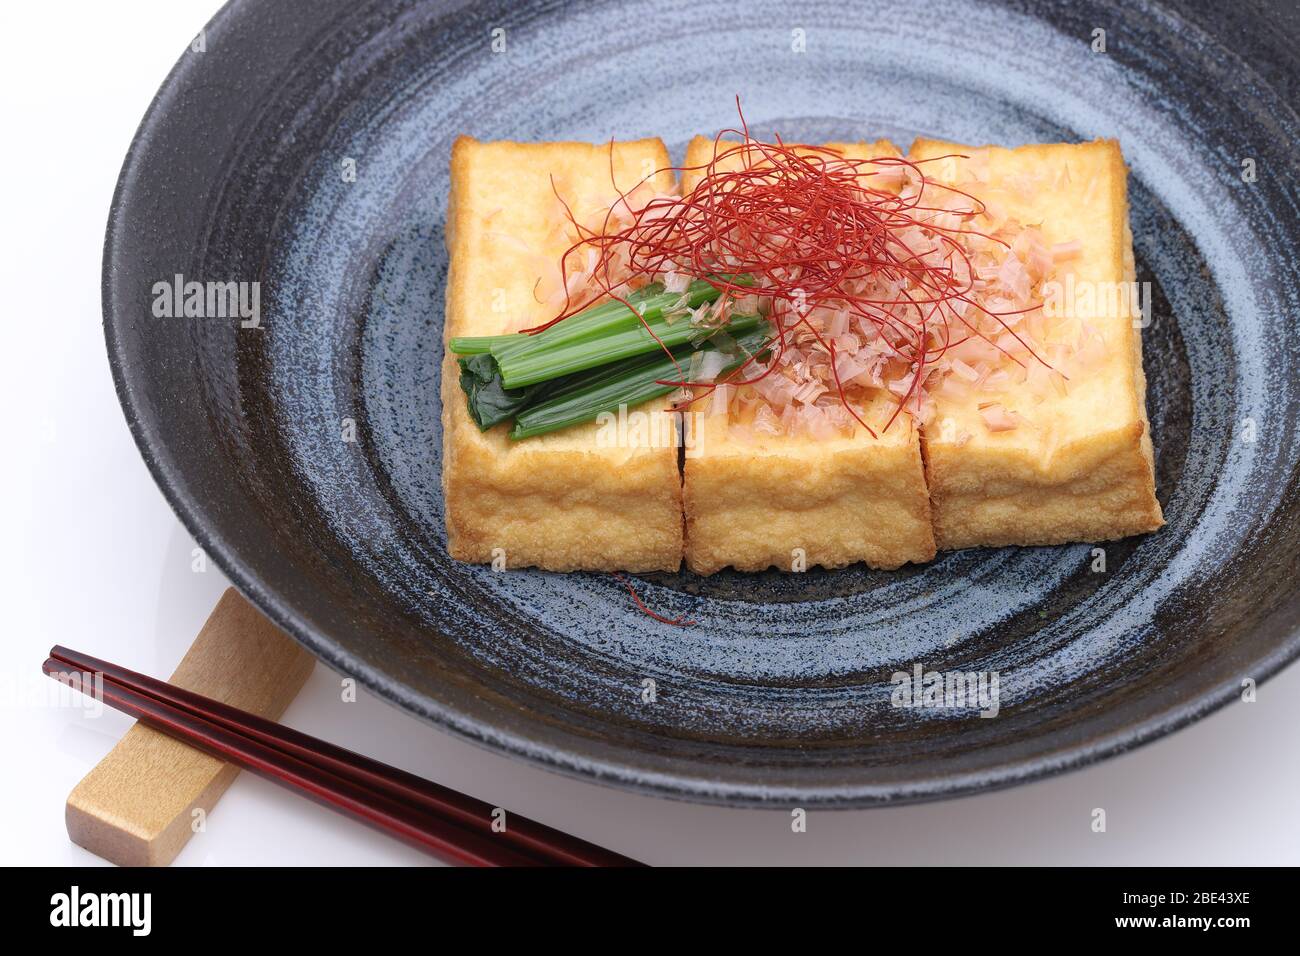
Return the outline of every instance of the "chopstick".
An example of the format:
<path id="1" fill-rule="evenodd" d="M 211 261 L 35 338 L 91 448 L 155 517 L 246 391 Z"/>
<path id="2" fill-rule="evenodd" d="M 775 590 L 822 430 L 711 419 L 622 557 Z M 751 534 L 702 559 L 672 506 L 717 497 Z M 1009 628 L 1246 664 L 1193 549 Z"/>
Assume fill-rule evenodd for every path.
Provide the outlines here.
<path id="1" fill-rule="evenodd" d="M 387 832 L 450 863 L 483 866 L 639 866 L 643 864 L 526 818 L 509 813 L 502 832 L 493 832 L 493 805 L 212 699 L 68 648 L 55 646 L 43 666 L 44 673 L 85 693 L 96 677 L 101 678 L 103 702 L 181 740 Z"/>

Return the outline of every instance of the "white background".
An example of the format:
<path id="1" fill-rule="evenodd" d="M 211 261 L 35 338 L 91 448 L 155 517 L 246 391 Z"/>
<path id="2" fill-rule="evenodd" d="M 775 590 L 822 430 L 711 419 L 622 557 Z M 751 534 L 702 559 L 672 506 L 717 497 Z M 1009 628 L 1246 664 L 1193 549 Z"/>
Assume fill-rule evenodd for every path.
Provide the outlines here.
<path id="1" fill-rule="evenodd" d="M 127 728 L 128 720 L 110 711 L 96 721 L 52 704 L 39 668 L 49 646 L 59 642 L 161 677 L 170 674 L 225 585 L 218 571 L 191 572 L 192 542 L 165 504 L 136 452 L 114 395 L 101 332 L 100 271 L 103 234 L 112 189 L 131 136 L 159 83 L 216 6 L 215 0 L 102 0 L 68 4 L 6 4 L 0 29 L 0 171 L 0 245 L 5 309 L 0 394 L 4 539 L 0 555 L 5 611 L 0 653 L 0 864 L 95 864 L 98 859 L 67 841 L 62 805 L 69 790 Z M 285 718 L 302 729 L 655 864 L 733 863 L 994 863 L 1239 864 L 1300 862 L 1300 770 L 1295 739 L 1300 720 L 1300 667 L 1263 686 L 1256 704 L 1238 704 L 1170 738 L 1091 769 L 1005 792 L 929 805 L 845 813 L 812 813 L 806 834 L 792 834 L 788 813 L 725 810 L 635 796 L 556 776 L 455 741 L 373 699 L 341 704 L 337 676 L 320 666 Z M 178 864 L 424 864 L 428 858 L 245 773 L 177 860 Z M 1094 807 L 1107 810 L 1108 832 L 1089 829 Z"/>

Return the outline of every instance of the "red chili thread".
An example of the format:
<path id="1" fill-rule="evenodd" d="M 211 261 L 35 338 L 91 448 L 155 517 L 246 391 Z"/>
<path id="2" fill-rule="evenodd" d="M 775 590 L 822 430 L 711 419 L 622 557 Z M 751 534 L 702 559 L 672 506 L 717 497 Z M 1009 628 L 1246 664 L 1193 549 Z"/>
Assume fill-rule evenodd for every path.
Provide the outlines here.
<path id="1" fill-rule="evenodd" d="M 1006 241 L 968 226 L 986 207 L 973 194 L 927 177 L 922 165 L 964 155 L 955 153 L 920 161 L 899 157 L 848 159 L 830 147 L 786 145 L 779 136 L 771 144 L 752 138 L 737 96 L 739 128 L 719 131 L 708 163 L 654 170 L 638 186 L 663 172 L 700 173 L 699 182 L 683 197 L 657 197 L 635 209 L 615 178 L 613 141 L 610 145 L 610 179 L 619 198 L 607 209 L 602 232 L 582 225 L 551 182 L 577 238 L 560 259 L 566 306 L 555 318 L 526 332 L 537 333 L 607 297 L 634 308 L 617 289 L 671 270 L 708 281 L 720 291 L 719 301 L 754 294 L 769 299 L 776 332 L 765 346 L 717 383 L 691 383 L 674 357 L 679 379 L 661 383 L 695 387 L 696 393 L 673 407 L 686 408 L 721 384 L 755 384 L 774 371 L 792 336 L 803 326 L 827 353 L 840 401 L 859 424 L 875 435 L 851 406 L 836 367 L 834 349 L 806 318 L 819 302 L 843 303 L 851 315 L 874 325 L 889 352 L 908 367 L 911 380 L 885 427 L 918 395 L 928 367 L 952 347 L 976 336 L 1021 365 L 1019 361 L 955 310 L 959 302 L 993 318 L 1038 362 L 1051 367 L 1004 319 L 1042 307 L 995 312 L 973 299 L 975 276 L 961 236 L 976 236 L 1007 246 Z M 597 251 L 592 294 L 575 304 L 569 290 L 568 256 L 585 248 Z M 946 251 L 946 265 L 924 260 L 922 251 L 909 247 L 904 234 L 914 226 L 929 232 Z M 875 299 L 849 290 L 847 283 L 880 276 L 901 286 L 898 298 Z M 871 177 L 900 168 L 908 169 L 918 185 L 910 196 L 873 186 Z M 925 203 L 929 190 L 942 190 L 969 200 L 970 208 L 957 210 Z M 610 272 L 616 251 L 622 249 L 632 275 L 618 279 Z M 775 353 L 760 373 L 747 379 L 738 377 L 764 352 Z M 609 232 L 611 217 L 621 205 L 633 221 L 618 232 Z M 718 275 L 750 275 L 754 287 L 741 286 Z M 957 214 L 962 226 L 939 225 L 938 215 Z M 893 310 L 900 308 L 920 318 L 909 321 Z"/>
<path id="2" fill-rule="evenodd" d="M 648 616 L 662 623 L 675 626 L 688 626 L 697 623 L 681 616 L 675 618 L 668 618 L 657 613 L 647 606 L 637 594 L 632 585 L 623 574 L 614 571 L 612 575 L 624 585 L 638 609 Z"/>

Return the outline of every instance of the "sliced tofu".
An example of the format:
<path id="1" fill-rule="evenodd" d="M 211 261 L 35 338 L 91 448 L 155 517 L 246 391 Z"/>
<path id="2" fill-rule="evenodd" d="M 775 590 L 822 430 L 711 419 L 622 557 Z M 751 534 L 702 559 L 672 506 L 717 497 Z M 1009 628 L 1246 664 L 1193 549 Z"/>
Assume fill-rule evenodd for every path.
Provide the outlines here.
<path id="1" fill-rule="evenodd" d="M 618 435 L 594 423 L 516 442 L 510 441 L 506 424 L 481 433 L 468 414 L 455 357 L 447 352 L 442 369 L 443 477 L 449 550 L 453 558 L 469 562 L 503 561 L 509 567 L 533 566 L 558 571 L 586 570 L 671 571 L 680 568 L 683 543 L 681 478 L 672 427 L 627 428 Z M 451 165 L 452 188 L 446 239 L 450 257 L 446 310 L 445 337 L 499 334 L 534 326 L 553 318 L 554 307 L 537 302 L 534 292 L 546 263 L 557 263 L 572 240 L 555 227 L 565 217 L 556 190 L 578 215 L 609 206 L 618 198 L 612 181 L 610 144 L 482 142 L 463 137 L 454 144 Z M 655 170 L 666 170 L 671 161 L 660 139 L 613 144 L 612 175 L 620 188 L 627 191 Z M 671 416 L 666 398 L 631 410 L 649 416 Z M 672 173 L 664 171 L 655 184 L 662 192 L 671 191 Z"/>
<path id="2" fill-rule="evenodd" d="M 1101 338 L 1100 358 L 1056 389 L 1030 389 L 1026 383 L 955 397 L 936 389 L 937 414 L 922 434 L 935 535 L 939 549 L 1018 544 L 1029 545 L 1113 539 L 1158 528 L 1164 522 L 1154 488 L 1153 454 L 1145 405 L 1139 315 L 1128 306 L 1127 287 L 1135 278 L 1126 191 L 1126 170 L 1117 142 L 975 148 L 924 139 L 915 142 L 908 157 L 917 161 L 963 152 L 969 159 L 943 158 L 925 165 L 926 175 L 988 200 L 993 215 L 1040 227 L 1047 243 L 1081 242 L 1081 255 L 1058 264 L 1057 278 L 1072 295 L 1060 297 L 1045 335 L 1069 341 L 1085 319 Z M 997 432 L 988 429 L 979 407 L 993 402 L 1022 419 L 1016 428 Z M 972 228 L 989 228 L 990 220 L 980 216 Z"/>
<path id="3" fill-rule="evenodd" d="M 690 424 L 684 470 L 687 565 L 695 572 L 707 575 L 728 566 L 747 572 L 774 567 L 786 571 L 816 566 L 835 568 L 862 561 L 879 568 L 895 568 L 907 562 L 929 561 L 935 553 L 918 433 L 909 416 L 900 414 L 886 433 L 881 429 L 895 409 L 892 399 L 876 400 L 865 416 L 878 438 L 861 431 L 831 440 L 799 436 L 757 438 L 735 435 L 724 417 L 696 414 Z M 687 149 L 683 189 L 689 191 L 701 177 L 689 168 L 707 163 L 712 155 L 713 139 L 696 136 Z M 851 159 L 901 155 L 891 143 L 827 144 Z"/>

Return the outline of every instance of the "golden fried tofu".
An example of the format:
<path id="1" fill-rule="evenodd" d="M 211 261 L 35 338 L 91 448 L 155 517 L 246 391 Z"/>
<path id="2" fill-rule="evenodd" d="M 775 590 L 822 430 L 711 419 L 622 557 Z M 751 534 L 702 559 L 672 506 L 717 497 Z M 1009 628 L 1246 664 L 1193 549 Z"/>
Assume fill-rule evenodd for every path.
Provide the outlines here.
<path id="1" fill-rule="evenodd" d="M 696 573 L 709 574 L 728 566 L 747 572 L 775 567 L 787 571 L 818 565 L 834 569 L 860 561 L 886 569 L 932 559 L 935 551 L 917 427 L 908 415 L 899 414 L 888 431 L 881 430 L 896 408 L 893 399 L 879 398 L 866 410 L 865 418 L 879 437 L 873 438 L 860 428 L 843 437 L 815 438 L 803 434 L 762 437 L 736 433 L 725 417 L 690 412 L 684 479 L 687 565 Z M 702 174 L 690 170 L 711 160 L 714 141 L 698 136 L 690 143 L 684 164 L 683 191 L 692 189 Z M 826 144 L 850 159 L 899 156 L 896 147 L 885 143 Z"/>
<path id="2" fill-rule="evenodd" d="M 1145 405 L 1146 389 L 1141 357 L 1140 312 L 1132 307 L 1129 291 L 1135 275 L 1126 193 L 1126 170 L 1118 144 L 1108 139 L 1089 143 L 974 148 L 923 139 L 914 144 L 908 157 L 915 161 L 961 153 L 970 157 L 937 159 L 923 165 L 928 177 L 960 188 L 988 203 L 989 214 L 973 219 L 973 228 L 996 228 L 999 220 L 1039 227 L 1047 244 L 1077 244 L 1077 254 L 1058 264 L 1044 317 L 1043 343 L 1092 341 L 1096 356 L 1083 371 L 1055 376 L 1050 389 L 1041 388 L 1045 369 L 1028 369 L 1029 376 L 1038 376 L 1038 388 L 1018 374 L 964 395 L 935 390 L 937 413 L 922 431 L 936 542 L 941 549 L 1018 544 L 1029 545 L 1113 539 L 1158 528 L 1164 522 L 1154 488 L 1153 454 Z M 989 427 L 989 412 L 996 415 L 1000 431 Z"/>
<path id="3" fill-rule="evenodd" d="M 876 568 L 895 568 L 907 562 L 923 562 L 934 558 L 935 550 L 917 432 L 910 416 L 901 413 L 887 432 L 880 431 L 896 407 L 891 400 L 878 399 L 864 417 L 880 437 L 874 438 L 862 431 L 843 437 L 774 436 L 760 440 L 734 437 L 724 416 L 696 417 L 685 463 L 686 551 L 689 568 L 704 575 L 728 566 L 749 572 L 774 567 L 787 571 L 818 565 L 833 568 L 863 561 Z"/>
<path id="4" fill-rule="evenodd" d="M 559 570 L 677 570 L 682 556 L 682 501 L 677 442 L 674 424 L 615 432 L 594 423 L 516 442 L 508 438 L 508 423 L 482 433 L 469 415 L 455 357 L 448 350 L 442 369 L 443 477 L 449 552 L 457 560 Z M 610 206 L 619 198 L 613 182 L 626 192 L 657 170 L 656 189 L 669 193 L 672 183 L 668 153 L 659 139 L 615 143 L 611 144 L 482 142 L 462 136 L 452 148 L 451 195 L 446 237 L 450 260 L 446 305 L 445 337 L 504 334 L 554 319 L 555 308 L 539 302 L 535 294 L 543 270 L 555 266 L 575 238 L 560 227 L 566 216 L 556 191 L 578 216 Z M 666 399 L 633 408 L 632 414 L 672 416 Z"/>

